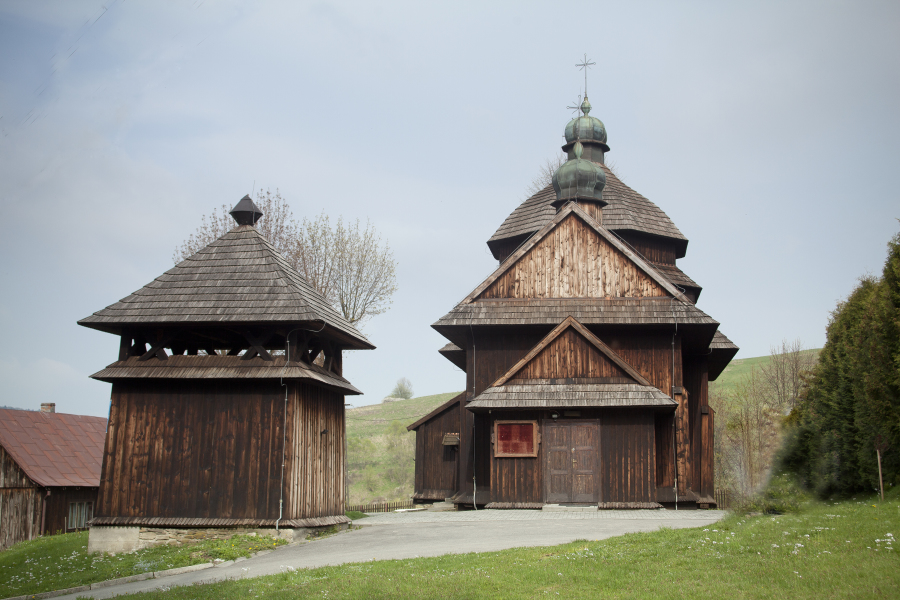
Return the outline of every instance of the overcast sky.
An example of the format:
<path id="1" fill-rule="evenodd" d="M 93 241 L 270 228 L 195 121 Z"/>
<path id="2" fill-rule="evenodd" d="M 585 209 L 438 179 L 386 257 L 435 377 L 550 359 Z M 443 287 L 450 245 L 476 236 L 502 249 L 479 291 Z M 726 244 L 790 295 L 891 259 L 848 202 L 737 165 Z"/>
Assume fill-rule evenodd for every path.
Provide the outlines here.
<path id="1" fill-rule="evenodd" d="M 704 288 L 698 304 L 742 350 L 738 357 L 760 356 L 785 337 L 820 348 L 830 312 L 865 273 L 880 274 L 888 240 L 898 231 L 900 154 L 900 2 L 886 2 L 444 2 L 151 2 L 89 0 L 58 2 L 0 2 L 0 197 L 3 214 L 0 371 L 1 404 L 32 408 L 54 400 L 58 411 L 106 416 L 111 386 L 87 377 L 116 359 L 117 337 L 77 326 L 76 321 L 126 296 L 171 267 L 173 251 L 215 207 L 236 202 L 255 188 L 279 189 L 297 217 L 321 213 L 371 221 L 395 251 L 399 287 L 392 309 L 364 327 L 378 350 L 350 353 L 344 373 L 366 396 L 347 399 L 357 405 L 378 402 L 401 376 L 411 379 L 417 395 L 462 390 L 465 375 L 436 352 L 446 341 L 429 327 L 497 267 L 484 242 L 520 202 L 543 161 L 557 153 L 571 105 L 583 91 L 583 76 L 574 66 L 585 53 L 598 64 L 589 72 L 588 91 L 594 111 L 608 129 L 611 161 L 627 184 L 657 204 L 691 241 L 680 267 Z"/>

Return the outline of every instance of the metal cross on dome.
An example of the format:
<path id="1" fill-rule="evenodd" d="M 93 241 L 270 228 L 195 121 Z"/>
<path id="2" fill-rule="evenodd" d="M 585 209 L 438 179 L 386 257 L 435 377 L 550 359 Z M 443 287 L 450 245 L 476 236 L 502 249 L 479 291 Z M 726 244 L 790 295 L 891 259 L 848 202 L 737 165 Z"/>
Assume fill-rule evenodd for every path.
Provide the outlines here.
<path id="1" fill-rule="evenodd" d="M 582 98 L 580 94 L 579 95 L 577 101 L 571 106 L 567 106 L 566 108 L 573 111 L 577 117 L 578 114 L 581 110 Z"/>
<path id="2" fill-rule="evenodd" d="M 584 71 L 585 75 L 585 89 L 584 87 L 585 96 L 587 96 L 586 84 L 587 80 L 587 72 L 589 67 L 597 64 L 588 60 L 585 52 L 584 57 L 582 62 L 575 65 L 575 66 Z"/>

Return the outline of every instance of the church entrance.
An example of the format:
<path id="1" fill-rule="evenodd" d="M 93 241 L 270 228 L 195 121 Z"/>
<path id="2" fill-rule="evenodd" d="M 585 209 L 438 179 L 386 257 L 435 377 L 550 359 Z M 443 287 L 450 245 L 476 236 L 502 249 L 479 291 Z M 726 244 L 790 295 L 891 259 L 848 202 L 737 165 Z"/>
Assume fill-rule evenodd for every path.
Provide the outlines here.
<path id="1" fill-rule="evenodd" d="M 543 445 L 545 457 L 544 477 L 546 502 L 555 504 L 562 503 L 598 503 L 599 473 L 599 432 L 598 421 L 557 421 L 545 420 L 543 424 Z"/>

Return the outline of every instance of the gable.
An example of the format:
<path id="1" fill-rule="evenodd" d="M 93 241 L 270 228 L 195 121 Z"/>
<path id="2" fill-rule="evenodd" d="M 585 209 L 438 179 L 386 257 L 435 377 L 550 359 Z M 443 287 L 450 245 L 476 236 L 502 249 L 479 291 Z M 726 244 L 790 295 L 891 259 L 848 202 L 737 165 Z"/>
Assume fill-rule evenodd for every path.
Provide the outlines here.
<path id="1" fill-rule="evenodd" d="M 508 383 L 515 384 L 537 380 L 574 379 L 584 382 L 589 379 L 594 383 L 635 383 L 645 386 L 650 386 L 648 381 L 598 338 L 574 318 L 569 316 L 554 329 L 490 387 L 504 386 Z"/>
<path id="2" fill-rule="evenodd" d="M 610 382 L 627 383 L 635 383 L 633 379 L 620 367 L 600 351 L 576 330 L 569 328 L 544 348 L 509 380 L 511 384 L 521 383 L 525 380 L 544 379 L 602 379 Z"/>
<path id="3" fill-rule="evenodd" d="M 636 256 L 629 256 L 622 245 L 608 239 L 594 226 L 587 223 L 580 208 L 573 208 L 548 230 L 538 233 L 533 241 L 510 258 L 510 264 L 503 266 L 476 299 L 568 298 L 630 298 L 663 297 L 672 294 L 664 288 L 664 284 L 651 274 L 648 266 L 638 264 Z"/>

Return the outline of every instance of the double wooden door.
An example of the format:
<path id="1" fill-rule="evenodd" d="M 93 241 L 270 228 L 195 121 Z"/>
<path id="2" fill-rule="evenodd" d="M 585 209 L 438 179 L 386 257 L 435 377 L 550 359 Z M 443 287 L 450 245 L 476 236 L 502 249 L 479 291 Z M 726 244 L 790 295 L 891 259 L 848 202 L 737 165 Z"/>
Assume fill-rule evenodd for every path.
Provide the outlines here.
<path id="1" fill-rule="evenodd" d="M 544 474 L 546 503 L 598 503 L 599 475 L 599 427 L 597 421 L 548 421 L 544 421 L 542 439 L 545 457 Z"/>

